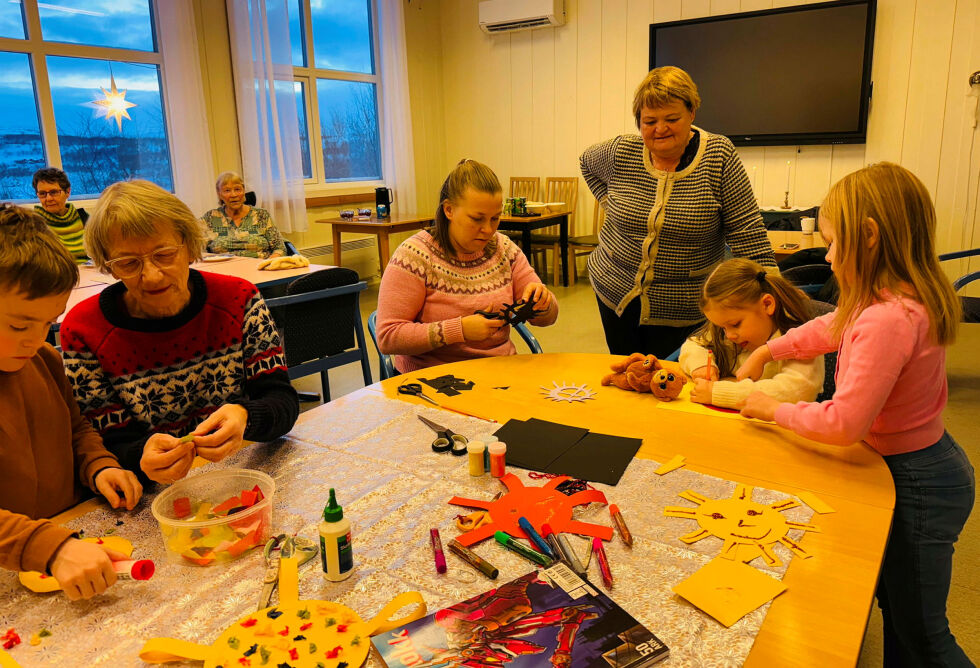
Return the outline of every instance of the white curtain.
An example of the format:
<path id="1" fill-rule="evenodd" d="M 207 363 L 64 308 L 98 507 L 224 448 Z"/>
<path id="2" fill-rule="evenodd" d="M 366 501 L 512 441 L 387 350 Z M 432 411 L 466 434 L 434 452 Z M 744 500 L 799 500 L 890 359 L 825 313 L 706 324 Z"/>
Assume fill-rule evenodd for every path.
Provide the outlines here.
<path id="1" fill-rule="evenodd" d="M 382 0 L 378 2 L 381 61 L 381 95 L 383 107 L 381 122 L 384 181 L 394 192 L 393 209 L 402 214 L 418 215 L 411 113 L 407 65 L 404 8 L 401 0 Z"/>
<path id="2" fill-rule="evenodd" d="M 215 174 L 205 102 L 192 0 L 170 0 L 156 5 L 159 36 L 162 47 L 164 86 L 165 85 L 175 194 L 184 201 L 196 216 L 215 206 L 214 182 Z"/>
<path id="3" fill-rule="evenodd" d="M 307 230 L 307 224 L 297 111 L 295 98 L 286 0 L 227 0 L 227 6 L 244 177 L 248 187 L 256 192 L 259 206 L 268 210 L 279 229 L 286 233 Z"/>

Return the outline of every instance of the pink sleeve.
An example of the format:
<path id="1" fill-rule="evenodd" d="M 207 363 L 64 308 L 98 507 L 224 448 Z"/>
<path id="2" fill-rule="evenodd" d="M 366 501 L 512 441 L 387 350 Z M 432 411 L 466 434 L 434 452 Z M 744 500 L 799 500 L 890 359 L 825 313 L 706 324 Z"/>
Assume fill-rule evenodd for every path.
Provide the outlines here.
<path id="1" fill-rule="evenodd" d="M 780 425 L 813 440 L 836 445 L 848 445 L 865 438 L 889 397 L 903 368 L 911 358 L 918 338 L 915 329 L 908 320 L 891 317 L 880 311 L 874 314 L 864 311 L 847 334 L 849 341 L 847 372 L 839 379 L 833 399 L 819 403 L 781 404 L 775 414 L 775 420 Z"/>
<path id="2" fill-rule="evenodd" d="M 522 251 L 508 239 L 506 243 L 513 245 L 516 251 L 511 263 L 513 298 L 515 302 L 522 298 L 525 288 L 532 283 L 543 283 L 528 262 L 526 257 Z M 528 321 L 531 325 L 540 326 L 548 326 L 554 324 L 558 316 L 558 305 L 556 299 L 552 299 L 546 312 Z"/>
<path id="3" fill-rule="evenodd" d="M 830 335 L 829 329 L 836 315 L 835 311 L 809 321 L 798 327 L 792 328 L 782 336 L 768 342 L 767 346 L 774 360 L 787 359 L 811 359 L 819 355 L 838 350 L 839 344 Z"/>
<path id="4" fill-rule="evenodd" d="M 390 262 L 384 272 L 379 290 L 378 303 L 377 334 L 379 350 L 384 354 L 415 355 L 427 352 L 443 346 L 464 341 L 460 316 L 436 322 L 423 323 L 418 321 L 425 307 L 426 291 L 424 279 Z"/>

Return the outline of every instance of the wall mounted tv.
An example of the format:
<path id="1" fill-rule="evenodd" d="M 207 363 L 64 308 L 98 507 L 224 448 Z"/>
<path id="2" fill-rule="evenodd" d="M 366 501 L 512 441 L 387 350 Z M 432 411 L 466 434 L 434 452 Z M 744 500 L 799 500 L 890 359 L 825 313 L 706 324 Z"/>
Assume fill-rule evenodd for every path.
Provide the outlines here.
<path id="1" fill-rule="evenodd" d="M 876 0 L 844 0 L 832 2 L 663 23 L 650 24 L 650 68 L 671 64 L 686 70 L 697 84 L 702 101 L 694 123 L 706 130 L 727 136 L 737 145 L 774 145 L 864 143 L 871 92 L 871 70 Z"/>

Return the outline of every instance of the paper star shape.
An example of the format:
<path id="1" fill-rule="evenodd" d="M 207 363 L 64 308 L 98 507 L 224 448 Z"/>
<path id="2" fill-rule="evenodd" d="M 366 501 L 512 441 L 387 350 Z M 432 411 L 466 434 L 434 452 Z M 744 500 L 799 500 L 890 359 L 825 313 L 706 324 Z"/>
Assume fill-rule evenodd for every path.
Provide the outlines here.
<path id="1" fill-rule="evenodd" d="M 107 91 L 104 87 L 100 87 L 105 97 L 102 99 L 93 100 L 93 104 L 103 108 L 99 110 L 100 114 L 108 120 L 116 119 L 118 129 L 121 133 L 122 117 L 132 120 L 126 109 L 138 106 L 125 100 L 126 90 L 118 91 L 114 80 L 114 76 L 111 75 L 111 91 Z"/>

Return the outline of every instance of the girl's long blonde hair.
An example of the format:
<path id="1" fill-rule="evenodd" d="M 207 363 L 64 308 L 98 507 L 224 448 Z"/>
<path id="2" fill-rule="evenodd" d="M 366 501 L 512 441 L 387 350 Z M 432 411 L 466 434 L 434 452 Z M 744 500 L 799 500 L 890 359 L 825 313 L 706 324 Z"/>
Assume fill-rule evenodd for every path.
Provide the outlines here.
<path id="1" fill-rule="evenodd" d="M 894 163 L 880 162 L 863 168 L 846 176 L 832 186 L 820 210 L 820 215 L 834 230 L 838 266 L 845 276 L 839 277 L 840 291 L 837 313 L 830 331 L 838 338 L 844 329 L 863 309 L 884 298 L 883 291 L 910 296 L 921 303 L 929 315 L 931 335 L 938 344 L 947 345 L 953 343 L 961 313 L 960 303 L 949 280 L 941 269 L 935 249 L 936 215 L 930 196 L 924 184 L 908 170 Z M 877 224 L 878 242 L 870 249 L 867 244 L 870 220 Z"/>
<path id="2" fill-rule="evenodd" d="M 721 263 L 711 274 L 703 285 L 699 305 L 702 311 L 711 304 L 732 308 L 746 308 L 756 305 L 767 293 L 773 296 L 776 307 L 772 317 L 776 329 L 785 332 L 812 319 L 808 296 L 781 276 L 767 273 L 763 267 L 754 261 L 743 258 L 734 258 Z M 723 328 L 708 321 L 695 333 L 694 338 L 699 344 L 712 350 L 721 377 L 733 375 L 737 352 L 733 344 L 728 341 Z"/>

